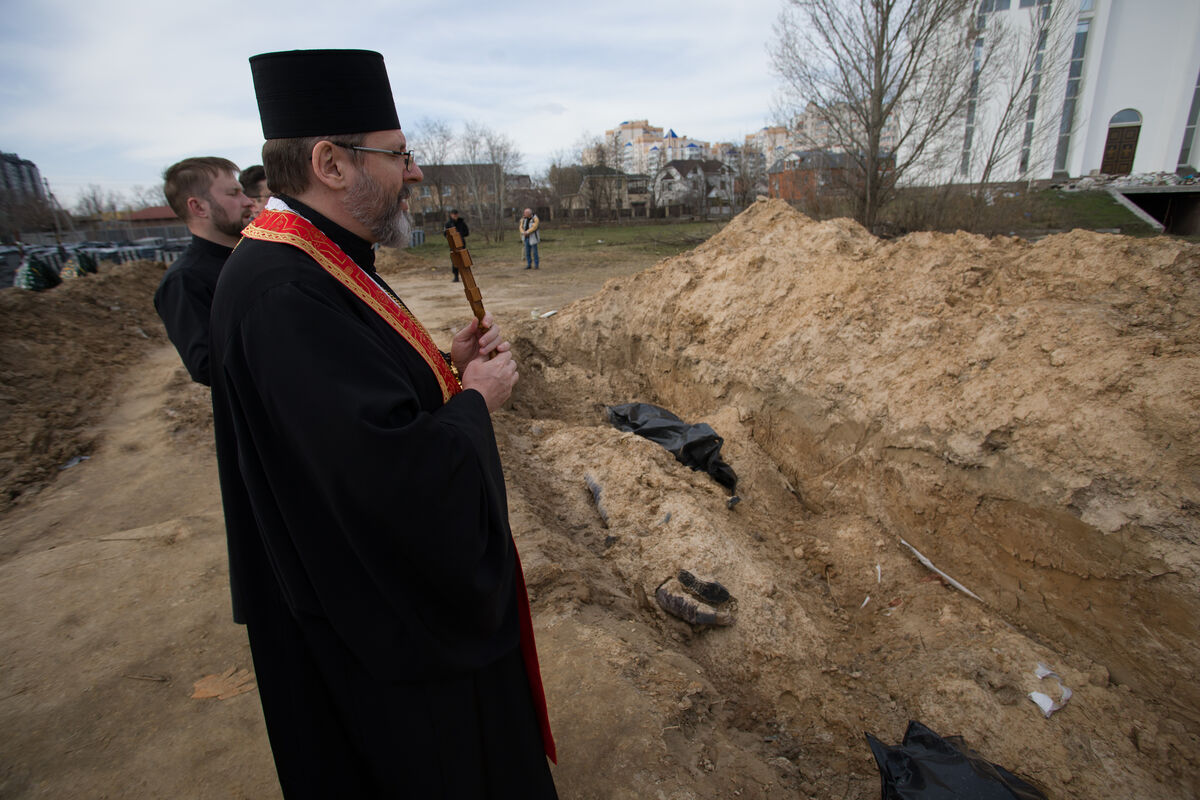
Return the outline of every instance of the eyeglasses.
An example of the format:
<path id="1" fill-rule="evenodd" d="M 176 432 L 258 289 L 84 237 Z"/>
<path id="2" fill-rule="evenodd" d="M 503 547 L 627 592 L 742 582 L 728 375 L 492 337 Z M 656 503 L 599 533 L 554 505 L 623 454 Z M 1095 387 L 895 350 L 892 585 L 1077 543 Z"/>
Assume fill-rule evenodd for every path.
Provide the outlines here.
<path id="1" fill-rule="evenodd" d="M 356 151 L 380 153 L 403 158 L 406 170 L 410 170 L 415 162 L 415 151 L 397 151 L 393 150 L 345 144 L 331 141 L 330 143 L 343 148 Z"/>

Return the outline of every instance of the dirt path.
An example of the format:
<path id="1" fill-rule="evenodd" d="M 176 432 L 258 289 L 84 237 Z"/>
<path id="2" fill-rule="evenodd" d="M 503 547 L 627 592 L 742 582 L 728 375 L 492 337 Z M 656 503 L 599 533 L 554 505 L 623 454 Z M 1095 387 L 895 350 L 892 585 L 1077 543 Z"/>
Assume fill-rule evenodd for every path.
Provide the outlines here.
<path id="1" fill-rule="evenodd" d="M 4 540 L 9 554 L 0 567 L 1 652 L 6 653 L 0 674 L 3 768 L 0 797 L 86 798 L 223 797 L 269 798 L 278 795 L 256 693 L 244 694 L 226 701 L 189 699 L 194 681 L 232 666 L 251 666 L 244 630 L 230 622 L 226 557 L 212 443 L 176 422 L 208 408 L 204 389 L 179 379 L 178 357 L 171 347 L 159 347 L 118 385 L 115 409 L 92 434 L 100 443 L 88 460 L 70 469 L 34 502 L 4 517 Z"/>

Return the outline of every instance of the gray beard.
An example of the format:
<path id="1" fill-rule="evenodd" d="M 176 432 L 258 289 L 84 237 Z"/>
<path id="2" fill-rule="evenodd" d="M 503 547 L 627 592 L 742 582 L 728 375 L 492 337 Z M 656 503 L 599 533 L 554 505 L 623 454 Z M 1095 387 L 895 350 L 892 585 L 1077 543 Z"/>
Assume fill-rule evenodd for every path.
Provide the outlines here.
<path id="1" fill-rule="evenodd" d="M 410 214 L 401 207 L 401 203 L 409 196 L 409 188 L 406 184 L 398 195 L 390 196 L 366 173 L 362 172 L 359 179 L 347 192 L 344 201 L 344 208 L 351 217 L 368 229 L 377 242 L 385 246 L 407 248 L 411 240 L 412 219 Z"/>

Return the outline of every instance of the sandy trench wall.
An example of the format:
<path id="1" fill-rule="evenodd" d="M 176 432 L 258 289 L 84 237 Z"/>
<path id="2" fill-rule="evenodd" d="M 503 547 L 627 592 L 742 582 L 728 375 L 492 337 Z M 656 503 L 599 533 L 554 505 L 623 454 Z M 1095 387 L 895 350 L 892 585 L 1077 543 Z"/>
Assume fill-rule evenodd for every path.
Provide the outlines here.
<path id="1" fill-rule="evenodd" d="M 1200 723 L 1200 689 L 1190 678 L 1200 670 L 1200 484 L 1200 247 L 1168 238 L 1141 240 L 1077 231 L 1030 244 L 1022 240 L 922 233 L 883 243 L 849 220 L 814 222 L 779 201 L 760 201 L 705 244 L 633 277 L 612 281 L 597 295 L 519 329 L 514 342 L 524 365 L 520 401 L 534 415 L 547 374 L 576 386 L 577 415 L 593 417 L 614 391 L 625 399 L 657 402 L 692 420 L 734 407 L 813 515 L 861 510 L 924 554 L 1010 621 L 1106 665 L 1115 680 L 1172 704 L 1194 726 Z M 602 378 L 609 395 L 591 397 L 586 386 Z"/>

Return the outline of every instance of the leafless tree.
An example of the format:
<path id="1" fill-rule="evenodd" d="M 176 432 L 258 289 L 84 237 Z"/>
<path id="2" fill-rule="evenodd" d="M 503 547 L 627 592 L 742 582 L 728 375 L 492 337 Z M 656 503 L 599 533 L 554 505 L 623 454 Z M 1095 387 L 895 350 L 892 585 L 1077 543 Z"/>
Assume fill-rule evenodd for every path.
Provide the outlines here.
<path id="1" fill-rule="evenodd" d="M 881 208 L 907 173 L 927 160 L 943 164 L 949 153 L 937 151 L 946 139 L 941 134 L 964 117 L 970 94 L 976 33 L 974 13 L 979 0 L 790 0 L 777 21 L 771 55 L 774 70 L 783 82 L 784 106 L 794 114 L 812 103 L 839 150 L 844 150 L 855 176 L 852 183 L 857 219 L 869 229 L 875 226 Z M 895 132 L 895 147 L 888 152 L 883 147 L 885 130 Z"/>
<path id="2" fill-rule="evenodd" d="M 661 184 L 668 161 L 663 148 L 657 148 L 649 155 L 647 163 L 648 186 L 650 194 L 649 203 L 650 209 L 657 209 L 662 203 L 662 197 Z"/>
<path id="3" fill-rule="evenodd" d="M 968 107 L 968 132 L 964 139 L 959 174 L 974 178 L 975 196 L 980 197 L 989 183 L 995 179 L 1028 178 L 1051 156 L 1059 121 L 1045 102 L 1048 86 L 1058 85 L 1064 78 L 1066 55 L 1073 38 L 1074 8 L 1067 2 L 1037 5 L 1015 23 L 1008 21 L 1012 15 L 993 14 L 979 34 L 984 41 L 975 47 L 990 47 L 989 67 L 972 78 L 977 90 Z"/>
<path id="4" fill-rule="evenodd" d="M 508 217 L 507 196 L 507 176 L 516 173 L 522 162 L 522 156 L 512 139 L 503 133 L 484 128 L 482 132 L 484 144 L 484 153 L 492 174 L 495 215 L 497 222 L 497 240 L 503 241 Z"/>
<path id="5" fill-rule="evenodd" d="M 766 157 L 760 150 L 750 145 L 743 145 L 734 149 L 727 163 L 732 173 L 731 205 L 737 210 L 746 209 L 760 193 L 766 194 Z"/>
<path id="6" fill-rule="evenodd" d="M 433 167 L 426 175 L 422 190 L 428 188 L 434 199 L 437 208 L 439 221 L 445 219 L 445 201 L 446 171 L 440 168 L 447 165 L 456 145 L 452 128 L 445 120 L 430 118 L 422 118 L 414 127 L 413 135 L 408 140 L 410 149 L 416 151 L 416 160 L 419 165 Z"/>
<path id="7" fill-rule="evenodd" d="M 130 191 L 127 209 L 135 211 L 156 206 L 166 206 L 166 201 L 162 184 L 150 186 L 134 185 Z"/>
<path id="8" fill-rule="evenodd" d="M 112 190 L 105 190 L 102 186 L 95 184 L 89 184 L 80 194 L 75 207 L 75 213 L 82 217 L 98 217 L 114 214 L 126 206 L 126 202 L 119 192 Z"/>
<path id="9" fill-rule="evenodd" d="M 585 140 L 581 149 L 584 164 L 583 169 L 584 176 L 581 187 L 588 210 L 594 220 L 610 212 L 619 218 L 621 180 L 623 173 L 620 167 L 621 162 L 619 140 L 615 135 L 611 137 L 595 136 Z"/>
<path id="10" fill-rule="evenodd" d="M 491 205 L 487 202 L 490 187 L 489 178 L 490 171 L 485 167 L 486 141 L 488 130 L 483 124 L 475 121 L 464 122 L 463 131 L 457 142 L 457 149 L 459 165 L 456 171 L 457 183 L 465 187 L 475 219 L 479 220 L 479 228 L 484 234 L 485 242 L 490 242 L 489 229 L 495 227 L 497 220 L 490 218 Z"/>
<path id="11" fill-rule="evenodd" d="M 569 214 L 566 198 L 579 193 L 582 176 L 579 151 L 560 150 L 552 154 L 547 172 L 542 181 L 548 189 L 549 198 L 552 205 Z"/>

